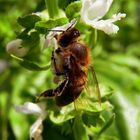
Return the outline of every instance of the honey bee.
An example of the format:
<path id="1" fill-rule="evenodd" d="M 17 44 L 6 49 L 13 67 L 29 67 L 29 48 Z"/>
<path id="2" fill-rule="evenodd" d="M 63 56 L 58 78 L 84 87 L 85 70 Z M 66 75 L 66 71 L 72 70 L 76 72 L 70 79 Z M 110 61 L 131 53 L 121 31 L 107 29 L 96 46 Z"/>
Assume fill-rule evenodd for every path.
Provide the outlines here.
<path id="1" fill-rule="evenodd" d="M 54 37 L 56 38 L 58 46 L 52 53 L 51 61 L 52 63 L 52 68 L 54 75 L 58 76 L 63 76 L 64 78 L 62 82 L 54 89 L 49 89 L 40 94 L 41 95 L 37 98 L 44 97 L 54 97 L 58 106 L 64 106 L 69 104 L 76 100 L 84 89 L 87 82 L 87 77 L 88 71 L 90 68 L 90 53 L 89 48 L 78 40 L 80 33 L 78 29 L 74 28 L 72 24 L 69 28 L 58 35 L 57 33 Z M 96 81 L 97 87 L 98 87 L 98 82 L 96 77 L 95 72 L 92 73 L 95 75 L 94 78 L 97 82 Z M 99 88 L 98 88 L 98 93 L 100 98 L 100 93 Z"/>

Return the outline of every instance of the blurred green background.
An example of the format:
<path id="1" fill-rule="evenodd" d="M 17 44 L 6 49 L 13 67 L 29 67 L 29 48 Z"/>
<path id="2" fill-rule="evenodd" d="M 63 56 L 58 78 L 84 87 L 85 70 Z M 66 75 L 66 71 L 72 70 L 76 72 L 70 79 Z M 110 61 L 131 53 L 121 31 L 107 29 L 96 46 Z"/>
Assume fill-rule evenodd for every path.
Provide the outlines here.
<path id="1" fill-rule="evenodd" d="M 79 24 L 78 28 L 81 32 L 86 34 L 85 40 L 91 48 L 91 54 L 93 59 L 92 63 L 95 68 L 99 82 L 101 85 L 101 91 L 103 91 L 102 86 L 113 91 L 113 92 L 106 94 L 109 96 L 103 96 L 102 100 L 108 101 L 112 105 L 112 109 L 103 111 L 101 115 L 102 119 L 106 124 L 102 131 L 98 131 L 99 126 L 97 125 L 89 128 L 90 132 L 86 129 L 86 134 L 90 135 L 89 138 L 82 137 L 83 140 L 89 139 L 92 140 L 96 139 L 101 140 L 140 140 L 140 114 L 139 110 L 140 104 L 140 60 L 140 17 L 140 1 L 136 0 L 119 0 L 121 1 L 114 0 L 109 12 L 107 13 L 106 18 L 118 12 L 123 12 L 127 14 L 126 18 L 116 23 L 120 29 L 117 34 L 109 36 L 98 30 L 97 44 L 93 47 L 92 36 L 93 32 L 89 31 L 85 32 L 81 30 L 86 27 Z M 17 18 L 35 12 L 41 11 L 45 9 L 45 2 L 42 0 L 0 0 L 0 140 L 25 140 L 29 139 L 29 128 L 35 120 L 35 117 L 31 115 L 18 114 L 14 109 L 14 104 L 22 104 L 28 101 L 34 101 L 36 95 L 49 87 L 52 87 L 52 75 L 51 70 L 43 71 L 30 71 L 19 65 L 18 61 L 10 56 L 6 51 L 6 46 L 9 41 L 14 40 L 19 32 L 22 28 L 17 22 Z M 75 133 L 70 130 L 70 123 L 72 123 L 73 119 L 59 123 L 55 123 L 49 116 L 44 122 L 44 128 L 43 135 L 44 139 L 61 140 L 72 139 L 70 140 L 76 139 Z M 30 60 L 36 61 L 42 65 L 48 64 L 51 54 L 51 50 L 47 49 L 43 52 L 39 52 L 39 55 L 42 54 L 39 61 L 38 58 L 38 48 L 30 58 Z M 58 0 L 60 8 L 64 10 L 73 1 L 69 0 Z M 96 121 L 95 117 L 91 118 L 92 115 L 86 115 L 87 123 L 83 120 L 85 126 L 88 126 L 88 122 L 92 126 L 92 122 Z M 110 117 L 115 113 L 115 119 Z M 73 126 L 78 126 L 75 122 Z M 78 132 L 82 135 L 82 130 Z M 90 134 L 92 131 L 95 134 Z M 72 130 L 76 132 L 76 129 Z"/>

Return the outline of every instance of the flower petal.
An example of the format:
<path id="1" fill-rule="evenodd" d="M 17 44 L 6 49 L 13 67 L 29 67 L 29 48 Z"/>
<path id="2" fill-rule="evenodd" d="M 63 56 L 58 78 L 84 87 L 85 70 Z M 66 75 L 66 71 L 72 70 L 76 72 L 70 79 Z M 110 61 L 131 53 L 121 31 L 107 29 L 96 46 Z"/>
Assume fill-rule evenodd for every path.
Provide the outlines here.
<path id="1" fill-rule="evenodd" d="M 30 139 L 32 140 L 32 138 L 35 140 L 42 140 L 42 136 L 41 135 L 43 128 L 43 127 L 42 123 L 45 118 L 47 114 L 45 110 L 46 107 L 45 104 L 41 103 L 40 104 L 36 104 L 31 102 L 28 102 L 24 103 L 24 105 L 16 106 L 15 107 L 16 111 L 21 113 L 30 114 L 38 114 L 39 116 L 38 118 L 35 122 L 30 128 Z"/>
<path id="2" fill-rule="evenodd" d="M 122 20 L 121 19 L 126 17 L 126 14 L 124 13 L 117 13 L 119 14 L 114 14 L 111 19 L 109 19 L 106 21 L 113 22 L 114 22 L 118 20 Z"/>
<path id="3" fill-rule="evenodd" d="M 43 112 L 40 106 L 37 104 L 31 102 L 27 102 L 22 105 L 18 105 L 18 107 L 16 104 L 15 109 L 16 111 L 21 113 L 30 114 L 42 114 Z"/>
<path id="4" fill-rule="evenodd" d="M 80 13 L 81 16 L 81 20 L 86 23 L 88 22 L 88 19 L 89 21 L 87 14 L 88 16 L 87 10 L 91 5 L 91 1 L 87 0 L 89 1 L 85 0 L 83 0 L 82 2 L 81 15 Z"/>
<path id="5" fill-rule="evenodd" d="M 34 138 L 34 140 L 42 140 L 42 138 L 41 134 L 43 130 L 43 127 L 42 122 L 44 118 L 40 117 L 39 117 L 35 123 L 30 127 L 30 139 Z"/>
<path id="6" fill-rule="evenodd" d="M 43 49 L 48 48 L 46 47 L 53 46 L 55 48 L 57 48 L 58 47 L 56 39 L 53 37 L 56 35 L 51 34 L 47 36 L 44 43 Z"/>
<path id="7" fill-rule="evenodd" d="M 119 29 L 119 27 L 118 26 L 113 24 L 113 23 L 105 21 L 106 20 L 101 20 L 96 22 L 95 22 L 90 26 L 92 26 L 97 29 L 100 30 L 104 31 L 107 35 L 108 34 L 117 33 Z"/>
<path id="8" fill-rule="evenodd" d="M 91 8 L 90 6 L 89 8 L 87 12 L 88 12 L 88 15 L 89 19 L 93 20 L 94 19 L 99 19 L 103 17 L 108 11 L 111 5 L 113 0 L 97 0 L 93 3 L 92 4 Z"/>
<path id="9" fill-rule="evenodd" d="M 127 14 L 118 13 L 116 16 L 116 14 L 112 16 L 112 18 L 107 20 L 103 20 L 95 21 L 94 20 L 89 22 L 88 24 L 92 26 L 94 28 L 99 29 L 97 30 L 102 30 L 103 31 L 107 34 L 117 33 L 119 29 L 119 27 L 118 26 L 113 24 L 113 22 L 118 21 L 116 20 L 121 20 L 122 17 L 123 19 L 126 15 Z"/>
<path id="10" fill-rule="evenodd" d="M 97 20 L 103 17 L 108 11 L 111 5 L 113 0 L 83 0 L 82 4 L 81 15 L 81 19 L 85 22 L 87 23 L 89 19 L 90 20 Z"/>

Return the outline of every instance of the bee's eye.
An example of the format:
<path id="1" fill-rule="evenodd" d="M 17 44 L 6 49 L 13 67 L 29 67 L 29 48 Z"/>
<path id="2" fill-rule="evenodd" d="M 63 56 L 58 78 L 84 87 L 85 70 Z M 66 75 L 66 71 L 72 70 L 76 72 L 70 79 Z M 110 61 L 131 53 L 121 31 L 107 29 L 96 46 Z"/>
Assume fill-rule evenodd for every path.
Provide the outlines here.
<path id="1" fill-rule="evenodd" d="M 80 36 L 80 32 L 78 30 L 74 29 L 73 32 L 73 36 L 76 37 Z"/>
<path id="2" fill-rule="evenodd" d="M 62 49 L 58 48 L 54 51 L 58 54 L 62 51 L 60 50 Z"/>
<path id="3" fill-rule="evenodd" d="M 65 47 L 68 45 L 71 39 L 69 36 L 64 36 L 64 37 L 60 39 L 59 44 L 60 46 Z"/>

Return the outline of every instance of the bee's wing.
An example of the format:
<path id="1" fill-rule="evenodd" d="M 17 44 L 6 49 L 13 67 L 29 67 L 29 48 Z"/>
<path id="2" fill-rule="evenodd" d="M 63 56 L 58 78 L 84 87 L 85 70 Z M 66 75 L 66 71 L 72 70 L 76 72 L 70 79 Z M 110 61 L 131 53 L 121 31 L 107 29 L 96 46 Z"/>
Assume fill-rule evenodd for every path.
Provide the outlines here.
<path id="1" fill-rule="evenodd" d="M 74 106 L 75 110 L 76 110 L 79 111 L 77 110 L 82 110 L 86 107 L 84 106 L 88 107 L 88 102 L 86 98 L 87 97 L 83 97 L 83 91 L 82 94 L 79 96 L 81 97 L 79 97 L 75 100 L 74 101 Z"/>
<path id="2" fill-rule="evenodd" d="M 96 91 L 98 98 L 100 106 L 101 104 L 101 95 L 98 81 L 96 74 L 96 73 L 93 66 L 90 66 L 89 70 L 91 71 L 93 80 L 94 80 Z"/>

